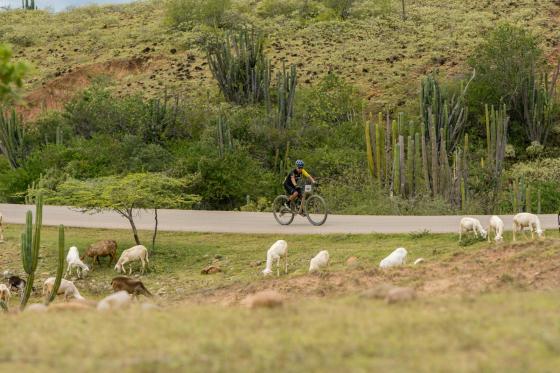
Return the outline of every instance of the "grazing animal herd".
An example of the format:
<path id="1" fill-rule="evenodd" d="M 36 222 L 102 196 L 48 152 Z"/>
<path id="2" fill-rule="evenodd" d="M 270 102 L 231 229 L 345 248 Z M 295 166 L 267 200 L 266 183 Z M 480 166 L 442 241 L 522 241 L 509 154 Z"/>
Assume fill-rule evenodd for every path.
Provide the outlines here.
<path id="1" fill-rule="evenodd" d="M 60 285 L 56 295 L 63 295 L 65 300 L 73 299 L 86 302 L 73 281 L 65 280 L 75 272 L 79 280 L 90 272 L 90 266 L 84 263 L 85 258 L 91 258 L 91 270 L 97 264 L 101 265 L 100 258 L 109 257 L 108 266 L 111 266 L 117 255 L 117 243 L 113 240 L 103 240 L 94 243 L 89 246 L 81 257 L 76 246 L 70 247 L 66 258 L 67 268 L 65 275 Z M 153 296 L 140 280 L 125 276 L 115 276 L 110 283 L 114 293 L 108 296 L 97 303 L 97 310 L 106 310 L 124 307 L 130 303 L 134 297 L 141 295 L 149 297 Z M 460 242 L 464 234 L 472 232 L 475 237 L 487 238 L 490 243 L 492 232 L 496 243 L 503 242 L 504 223 L 500 217 L 493 215 L 489 220 L 486 231 L 478 219 L 470 217 L 465 217 L 460 220 L 459 237 Z M 128 264 L 128 275 L 132 274 L 131 262 L 140 261 L 142 268 L 140 273 L 144 274 L 146 267 L 149 263 L 148 252 L 145 246 L 137 245 L 122 252 L 114 267 L 117 272 L 127 274 L 126 264 Z M 284 240 L 278 240 L 268 249 L 266 259 L 266 267 L 261 273 L 265 276 L 272 274 L 274 264 L 276 264 L 276 275 L 280 276 L 281 262 L 284 258 L 284 272 L 288 274 L 288 243 Z M 513 217 L 512 229 L 513 233 L 513 241 L 516 241 L 516 235 L 526 229 L 530 230 L 532 239 L 536 237 L 543 238 L 544 234 L 538 216 L 530 213 L 519 213 Z M 5 270 L 4 274 L 7 284 L 0 284 L 0 299 L 8 306 L 12 292 L 16 291 L 22 296 L 26 283 L 24 279 Z M 384 269 L 406 264 L 408 252 L 405 248 L 399 247 L 381 261 L 379 267 Z M 310 260 L 309 273 L 316 273 L 329 266 L 330 258 L 328 251 L 322 250 Z M 48 297 L 52 292 L 55 282 L 55 277 L 50 277 L 44 281 L 42 292 L 43 296 Z M 2 217 L 0 213 L 0 241 L 2 238 Z M 419 257 L 413 264 L 417 265 L 425 260 Z M 32 309 L 39 309 L 41 305 L 33 305 Z"/>
<path id="2" fill-rule="evenodd" d="M 478 219 L 470 217 L 465 217 L 460 220 L 459 235 L 460 242 L 464 233 L 472 232 L 476 238 L 488 238 L 489 243 L 491 240 L 490 234 L 494 232 L 494 242 L 503 242 L 504 222 L 500 217 L 494 215 L 490 217 L 487 230 L 484 229 L 481 223 Z M 513 240 L 516 241 L 516 232 L 522 232 L 526 228 L 530 229 L 532 239 L 535 239 L 535 234 L 540 238 L 544 237 L 544 232 L 542 229 L 538 216 L 530 213 L 519 213 L 513 217 Z M 280 273 L 280 259 L 285 258 L 285 266 L 284 271 L 288 274 L 288 245 L 286 241 L 282 240 L 277 240 L 270 248 L 267 253 L 266 268 L 261 272 L 266 276 L 272 273 L 272 266 L 276 261 L 277 269 L 278 277 Z M 382 268 L 388 268 L 403 265 L 405 264 L 408 253 L 405 248 L 400 247 L 396 249 L 381 261 L 379 267 Z M 328 266 L 330 259 L 328 251 L 322 250 L 310 260 L 309 273 L 316 272 Z M 424 258 L 417 258 L 413 265 L 417 265 L 425 261 Z"/>
<path id="3" fill-rule="evenodd" d="M 465 217 L 461 219 L 459 231 L 459 242 L 462 238 L 462 234 L 472 232 L 476 238 L 480 235 L 482 238 L 488 238 L 489 243 L 491 241 L 490 234 L 493 229 L 495 235 L 494 239 L 497 243 L 503 241 L 504 223 L 500 217 L 494 215 L 489 219 L 488 230 L 484 230 L 479 220 L 471 217 Z M 513 217 L 512 230 L 514 243 L 516 240 L 516 234 L 519 232 L 523 232 L 526 227 L 531 231 L 531 238 L 534 239 L 536 234 L 539 238 L 544 238 L 544 232 L 542 229 L 540 221 L 537 215 L 529 213 L 518 213 Z"/>
<path id="4" fill-rule="evenodd" d="M 79 280 L 90 272 L 90 267 L 84 263 L 85 258 L 91 258 L 91 269 L 96 263 L 101 265 L 100 258 L 109 256 L 109 268 L 116 257 L 117 243 L 113 240 L 103 240 L 94 243 L 89 246 L 81 257 L 76 246 L 70 247 L 66 256 L 67 268 L 56 295 L 63 295 L 65 300 L 73 299 L 79 301 L 86 301 L 80 293 L 74 282 L 65 279 L 75 272 Z M 100 310 L 119 308 L 131 302 L 132 298 L 141 295 L 152 297 L 152 295 L 140 280 L 135 279 L 125 276 L 117 276 L 111 280 L 111 286 L 115 292 L 98 303 L 96 307 Z M 132 272 L 132 262 L 140 261 L 142 266 L 141 273 L 143 274 L 149 262 L 147 248 L 141 245 L 137 245 L 122 252 L 114 268 L 118 272 L 126 272 L 124 265 L 128 264 L 129 276 Z M 26 281 L 18 276 L 12 274 L 7 270 L 3 273 L 8 285 L 0 284 L 0 299 L 8 305 L 11 296 L 11 292 L 16 291 L 22 295 L 26 285 Z M 52 293 L 56 278 L 50 277 L 43 282 L 42 294 L 46 299 Z"/>

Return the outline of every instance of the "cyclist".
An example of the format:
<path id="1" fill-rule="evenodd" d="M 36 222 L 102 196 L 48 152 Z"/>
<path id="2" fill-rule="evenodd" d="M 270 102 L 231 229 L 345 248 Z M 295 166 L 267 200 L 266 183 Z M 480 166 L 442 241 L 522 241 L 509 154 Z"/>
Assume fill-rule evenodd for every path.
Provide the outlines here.
<path id="1" fill-rule="evenodd" d="M 304 170 L 304 162 L 301 160 L 296 160 L 296 168 L 291 171 L 286 178 L 283 184 L 284 188 L 289 196 L 289 202 L 293 201 L 297 198 L 302 196 L 301 188 L 298 187 L 298 184 L 302 176 L 310 179 L 312 183 L 316 183 L 314 179 L 309 173 Z"/>

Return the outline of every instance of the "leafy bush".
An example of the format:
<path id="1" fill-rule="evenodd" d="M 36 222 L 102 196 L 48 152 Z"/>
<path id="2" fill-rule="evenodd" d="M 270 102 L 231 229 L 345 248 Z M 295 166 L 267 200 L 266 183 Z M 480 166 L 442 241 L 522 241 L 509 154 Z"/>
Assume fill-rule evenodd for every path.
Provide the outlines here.
<path id="1" fill-rule="evenodd" d="M 499 104 L 501 100 L 515 105 L 519 99 L 518 94 L 523 83 L 531 73 L 534 66 L 543 66 L 543 53 L 539 47 L 537 39 L 525 29 L 509 24 L 502 24 L 488 34 L 469 59 L 469 63 L 472 68 L 476 69 L 477 77 L 474 83 L 473 93 L 470 97 L 473 106 L 484 106 L 484 104 Z"/>
<path id="2" fill-rule="evenodd" d="M 344 19 L 348 18 L 350 14 L 350 10 L 355 0 L 323 0 L 323 3 L 328 7 L 332 9 L 338 17 Z"/>
<path id="3" fill-rule="evenodd" d="M 222 158 L 218 157 L 204 156 L 199 160 L 197 177 L 193 183 L 192 189 L 193 193 L 200 195 L 203 199 L 204 206 L 215 208 L 233 208 L 238 206 L 245 202 L 247 195 L 254 196 L 269 196 L 273 195 L 277 189 L 274 189 L 274 176 L 260 167 L 260 165 L 243 151 L 228 153 Z"/>
<path id="4" fill-rule="evenodd" d="M 222 26 L 225 14 L 231 7 L 231 0 L 169 0 L 167 4 L 166 14 L 167 22 L 173 27 L 184 30 L 191 29 L 197 23 L 202 23 L 214 27 L 218 27 Z"/>
<path id="5" fill-rule="evenodd" d="M 523 28 L 503 23 L 489 34 L 469 59 L 469 63 L 477 71 L 477 77 L 470 92 L 469 99 L 472 108 L 480 110 L 487 104 L 499 105 L 503 102 L 507 104 L 513 124 L 522 127 L 522 131 L 513 127 L 513 133 L 517 136 L 512 136 L 513 141 L 520 142 L 525 142 L 521 133 L 523 131 L 528 142 L 537 141 L 542 144 L 546 141 L 548 133 L 559 114 L 558 104 L 555 92 L 556 76 L 551 77 L 547 73 L 546 60 L 535 36 Z"/>
<path id="6" fill-rule="evenodd" d="M 27 48 L 25 47 L 30 47 L 34 45 L 35 43 L 35 39 L 33 35 L 26 34 L 22 34 L 18 33 L 19 34 L 11 34 L 7 39 L 8 42 L 17 46 Z"/>
<path id="7" fill-rule="evenodd" d="M 302 89 L 298 95 L 298 99 L 296 103 L 296 117 L 301 123 L 320 122 L 330 125 L 337 125 L 351 121 L 357 116 L 361 117 L 361 108 L 362 102 L 355 88 L 351 85 L 347 83 L 340 77 L 333 73 L 329 73 L 315 87 Z"/>
<path id="8" fill-rule="evenodd" d="M 377 0 L 373 1 L 360 1 L 355 4 L 353 4 L 350 10 L 350 18 L 366 18 L 386 15 L 392 13 L 392 0 Z"/>
<path id="9" fill-rule="evenodd" d="M 263 17 L 286 16 L 290 15 L 297 11 L 300 7 L 300 1 L 294 0 L 262 0 L 258 5 L 256 9 L 257 13 Z"/>

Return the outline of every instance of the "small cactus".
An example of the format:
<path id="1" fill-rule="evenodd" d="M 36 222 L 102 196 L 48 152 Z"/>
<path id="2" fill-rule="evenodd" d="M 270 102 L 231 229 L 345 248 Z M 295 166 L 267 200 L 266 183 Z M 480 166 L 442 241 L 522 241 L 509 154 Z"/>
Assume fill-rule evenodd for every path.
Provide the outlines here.
<path id="1" fill-rule="evenodd" d="M 61 282 L 63 273 L 64 265 L 64 249 L 65 243 L 64 228 L 63 224 L 59 226 L 58 250 L 58 262 L 57 273 L 54 285 L 52 291 L 49 296 L 46 302 L 47 305 L 54 300 L 58 292 Z"/>

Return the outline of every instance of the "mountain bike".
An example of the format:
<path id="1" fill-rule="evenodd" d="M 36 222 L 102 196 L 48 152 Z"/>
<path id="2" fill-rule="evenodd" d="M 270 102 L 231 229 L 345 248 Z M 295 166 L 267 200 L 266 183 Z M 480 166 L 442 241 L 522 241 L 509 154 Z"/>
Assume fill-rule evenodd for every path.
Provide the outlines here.
<path id="1" fill-rule="evenodd" d="M 327 206 L 325 201 L 318 193 L 318 183 L 314 184 L 307 184 L 303 186 L 303 196 L 293 201 L 289 201 L 288 195 L 280 195 L 276 197 L 273 203 L 273 215 L 277 222 L 282 225 L 290 225 L 294 219 L 296 214 L 306 217 L 310 223 L 316 226 L 319 226 L 325 223 L 328 215 Z"/>

